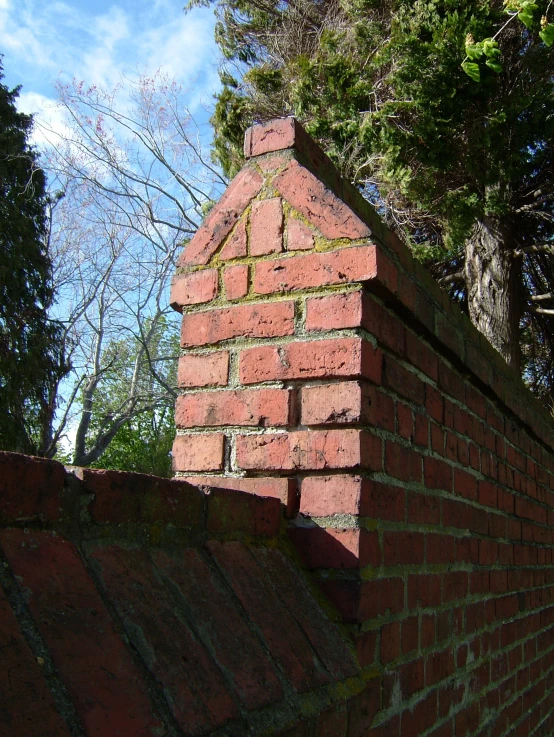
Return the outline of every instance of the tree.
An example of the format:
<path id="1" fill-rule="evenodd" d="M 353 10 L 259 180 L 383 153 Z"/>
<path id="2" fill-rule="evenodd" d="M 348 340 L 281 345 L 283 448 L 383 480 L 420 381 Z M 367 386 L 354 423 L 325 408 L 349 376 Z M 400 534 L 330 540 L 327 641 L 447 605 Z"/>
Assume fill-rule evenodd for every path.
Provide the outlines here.
<path id="1" fill-rule="evenodd" d="M 56 317 L 64 327 L 63 342 L 74 369 L 60 390 L 64 397 L 50 427 L 48 455 L 55 455 L 64 439 L 71 444 L 70 462 L 83 466 L 98 463 L 120 432 L 130 437 L 148 427 L 164 427 L 176 397 L 174 368 L 178 354 L 178 321 L 169 308 L 169 282 L 174 273 L 176 256 L 202 219 L 202 206 L 213 198 L 215 184 L 223 182 L 214 168 L 204 162 L 198 133 L 182 101 L 183 90 L 159 73 L 110 92 L 76 82 L 59 88 L 59 104 L 65 112 L 66 128 L 61 134 L 43 125 L 43 133 L 52 144 L 44 154 L 54 189 L 50 236 L 57 294 Z M 107 458 L 116 458 L 115 449 Z"/>
<path id="2" fill-rule="evenodd" d="M 44 442 L 40 432 L 45 420 L 54 410 L 57 383 L 69 369 L 60 339 L 60 326 L 48 319 L 48 312 L 53 300 L 52 273 L 46 238 L 47 206 L 46 182 L 36 152 L 29 142 L 33 122 L 31 117 L 17 111 L 16 104 L 20 88 L 10 90 L 0 83 L 0 449 L 37 454 L 42 454 Z M 3 76 L 0 62 L 0 81 Z"/>
<path id="3" fill-rule="evenodd" d="M 242 162 L 241 144 L 245 128 L 253 122 L 291 113 L 300 119 L 349 179 L 358 185 L 386 219 L 468 312 L 472 321 L 512 366 L 521 370 L 531 386 L 551 404 L 554 397 L 554 330 L 554 237 L 554 64 L 552 4 L 541 0 L 340 0 L 193 0 L 192 4 L 216 3 L 219 20 L 215 35 L 227 61 L 214 117 L 216 157 L 230 175 Z"/>

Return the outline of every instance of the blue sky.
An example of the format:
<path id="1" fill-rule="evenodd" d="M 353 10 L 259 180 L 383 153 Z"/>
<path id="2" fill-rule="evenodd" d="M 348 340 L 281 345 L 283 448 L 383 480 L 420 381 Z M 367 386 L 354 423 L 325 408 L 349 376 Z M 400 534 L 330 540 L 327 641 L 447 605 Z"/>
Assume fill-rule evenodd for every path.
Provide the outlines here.
<path id="1" fill-rule="evenodd" d="M 41 113 L 42 109 L 51 110 L 55 97 L 53 82 L 58 79 L 68 81 L 73 78 L 109 88 L 120 82 L 122 77 L 135 78 L 141 73 L 152 74 L 159 68 L 175 79 L 188 91 L 189 106 L 202 124 L 208 116 L 204 109 L 210 105 L 217 86 L 218 51 L 213 40 L 214 17 L 210 9 L 200 8 L 187 13 L 183 11 L 184 0 L 74 0 L 57 1 L 41 0 L 0 0 L 0 51 L 4 56 L 4 84 L 10 87 L 22 85 L 18 108 L 26 112 Z"/>

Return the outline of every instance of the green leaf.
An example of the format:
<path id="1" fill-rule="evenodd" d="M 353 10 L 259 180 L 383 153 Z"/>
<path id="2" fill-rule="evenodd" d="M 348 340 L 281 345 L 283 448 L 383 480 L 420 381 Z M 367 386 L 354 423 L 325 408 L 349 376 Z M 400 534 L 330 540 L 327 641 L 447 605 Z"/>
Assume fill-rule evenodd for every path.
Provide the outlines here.
<path id="1" fill-rule="evenodd" d="M 495 40 L 491 38 L 487 38 L 482 42 L 483 46 L 483 50 L 486 57 L 493 59 L 499 57 L 501 53 L 498 44 Z"/>
<path id="2" fill-rule="evenodd" d="M 526 8 L 518 13 L 518 17 L 521 21 L 528 29 L 532 28 L 534 22 L 534 18 L 532 10 Z"/>
<path id="3" fill-rule="evenodd" d="M 483 45 L 482 41 L 474 44 L 468 45 L 465 46 L 465 51 L 468 58 L 472 60 L 476 60 L 482 57 L 484 53 Z"/>
<path id="4" fill-rule="evenodd" d="M 494 61 L 490 60 L 486 60 L 486 66 L 490 68 L 494 71 L 499 74 L 502 72 L 502 66 L 498 63 Z"/>
<path id="5" fill-rule="evenodd" d="M 539 32 L 539 35 L 545 44 L 550 47 L 554 42 L 554 24 L 549 24 Z"/>
<path id="6" fill-rule="evenodd" d="M 480 82 L 480 72 L 479 65 L 475 63 L 469 62 L 464 62 L 461 66 L 464 71 L 472 80 L 476 82 Z"/>

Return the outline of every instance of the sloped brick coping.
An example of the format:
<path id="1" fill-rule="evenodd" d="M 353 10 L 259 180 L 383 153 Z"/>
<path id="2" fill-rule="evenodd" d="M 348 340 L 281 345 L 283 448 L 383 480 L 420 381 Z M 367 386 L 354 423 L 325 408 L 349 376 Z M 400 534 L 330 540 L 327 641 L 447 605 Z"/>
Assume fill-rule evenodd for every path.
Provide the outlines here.
<path id="1" fill-rule="evenodd" d="M 222 489 L 199 489 L 184 482 L 126 473 L 65 468 L 56 462 L 0 452 L 0 734 L 12 737 L 74 737 L 78 735 L 111 737 L 276 735 L 289 734 L 323 737 L 327 735 L 361 737 L 379 707 L 379 686 L 364 681 L 347 643 L 314 598 L 300 572 L 279 543 L 280 501 Z"/>

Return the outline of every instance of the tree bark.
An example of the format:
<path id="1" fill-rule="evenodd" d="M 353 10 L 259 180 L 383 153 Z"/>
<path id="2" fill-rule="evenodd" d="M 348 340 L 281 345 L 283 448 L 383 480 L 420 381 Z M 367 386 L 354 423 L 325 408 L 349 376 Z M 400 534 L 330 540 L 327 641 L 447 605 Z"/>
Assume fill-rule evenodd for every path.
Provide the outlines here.
<path id="1" fill-rule="evenodd" d="M 495 218 L 485 217 L 481 220 L 476 222 L 465 245 L 465 264 L 464 271 L 467 290 L 469 314 L 471 321 L 513 368 L 520 371 L 520 362 L 519 326 L 521 314 L 521 259 L 513 256 L 514 247 L 513 240 L 508 227 Z"/>

